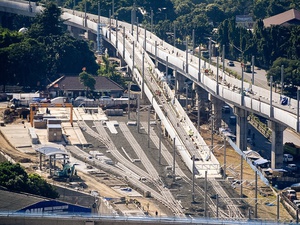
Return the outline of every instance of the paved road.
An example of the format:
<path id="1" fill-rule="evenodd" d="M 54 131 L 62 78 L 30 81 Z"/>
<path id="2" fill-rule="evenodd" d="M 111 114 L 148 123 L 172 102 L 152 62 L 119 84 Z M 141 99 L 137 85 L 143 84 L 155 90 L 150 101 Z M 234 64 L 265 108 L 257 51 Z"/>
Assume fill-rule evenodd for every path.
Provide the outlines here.
<path id="1" fill-rule="evenodd" d="M 259 68 L 257 67 L 255 67 L 254 72 L 254 84 L 257 86 L 267 89 L 269 89 L 269 87 L 267 84 L 267 80 L 266 75 L 267 71 Z M 242 72 L 241 63 L 237 61 L 234 61 L 234 66 L 228 66 L 227 64 L 229 60 L 225 59 L 225 68 L 227 68 L 241 75 Z M 252 73 L 253 72 L 249 73 L 244 72 L 244 80 L 245 80 L 250 83 L 252 78 Z M 216 62 L 216 57 L 213 57 L 211 61 Z M 222 65 L 222 64 L 219 60 L 219 64 Z"/>

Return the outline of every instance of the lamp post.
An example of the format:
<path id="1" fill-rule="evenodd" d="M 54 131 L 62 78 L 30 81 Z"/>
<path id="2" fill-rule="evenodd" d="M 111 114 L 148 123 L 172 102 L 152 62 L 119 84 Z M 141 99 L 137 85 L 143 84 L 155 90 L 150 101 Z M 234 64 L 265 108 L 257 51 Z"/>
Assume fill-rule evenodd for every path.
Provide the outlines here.
<path id="1" fill-rule="evenodd" d="M 236 50 L 240 51 L 242 55 L 241 66 L 242 71 L 241 86 L 241 106 L 245 105 L 244 104 L 244 70 L 243 65 L 244 67 L 243 59 L 244 55 L 244 51 L 243 51 L 234 45 L 235 44 L 230 43 L 230 45 L 234 47 Z"/>
<path id="2" fill-rule="evenodd" d="M 153 10 L 151 8 L 151 33 L 153 33 Z"/>
<path id="3" fill-rule="evenodd" d="M 300 98 L 299 94 L 300 96 L 299 91 L 300 91 L 298 86 L 297 91 L 297 129 L 296 129 L 298 133 L 300 131 L 299 124 L 299 99 Z"/>
<path id="4" fill-rule="evenodd" d="M 284 65 L 281 65 L 281 99 L 283 95 L 284 80 Z"/>

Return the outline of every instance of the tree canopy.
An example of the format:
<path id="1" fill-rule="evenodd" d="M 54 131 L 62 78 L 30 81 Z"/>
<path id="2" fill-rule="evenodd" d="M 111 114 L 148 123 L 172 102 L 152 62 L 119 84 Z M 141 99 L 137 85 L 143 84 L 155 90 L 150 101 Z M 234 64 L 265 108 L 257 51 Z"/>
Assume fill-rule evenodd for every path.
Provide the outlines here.
<path id="1" fill-rule="evenodd" d="M 62 22 L 60 18 L 61 11 L 56 4 L 50 2 L 46 4 L 43 12 L 35 17 L 34 21 L 28 29 L 28 32 L 22 33 L 2 28 L 0 28 L 0 58 L 3 63 L 2 72 L 0 76 L 0 84 L 5 85 L 10 84 L 24 86 L 29 86 L 33 89 L 43 89 L 44 86 L 58 78 L 62 74 L 78 74 L 84 66 L 87 68 L 89 73 L 95 74 L 98 68 L 93 51 L 89 47 L 88 43 L 83 40 L 77 40 L 64 31 Z"/>
<path id="2" fill-rule="evenodd" d="M 0 186 L 4 187 L 10 190 L 10 191 L 25 192 L 50 198 L 58 198 L 59 194 L 55 190 L 53 186 L 49 184 L 37 174 L 27 174 L 26 172 L 20 164 L 14 164 L 10 162 L 4 162 L 0 164 Z"/>

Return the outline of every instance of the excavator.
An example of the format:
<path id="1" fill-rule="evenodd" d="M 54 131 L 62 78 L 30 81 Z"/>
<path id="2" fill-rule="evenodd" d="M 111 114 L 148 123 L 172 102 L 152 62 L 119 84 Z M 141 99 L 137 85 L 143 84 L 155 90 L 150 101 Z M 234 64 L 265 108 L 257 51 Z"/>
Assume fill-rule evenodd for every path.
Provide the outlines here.
<path id="1" fill-rule="evenodd" d="M 75 170 L 75 166 L 79 164 L 73 164 L 67 163 L 63 165 L 63 169 L 62 170 L 58 170 L 54 171 L 53 178 L 53 179 L 58 180 L 65 179 L 69 179 L 70 182 L 72 180 L 78 178 L 77 171 Z"/>

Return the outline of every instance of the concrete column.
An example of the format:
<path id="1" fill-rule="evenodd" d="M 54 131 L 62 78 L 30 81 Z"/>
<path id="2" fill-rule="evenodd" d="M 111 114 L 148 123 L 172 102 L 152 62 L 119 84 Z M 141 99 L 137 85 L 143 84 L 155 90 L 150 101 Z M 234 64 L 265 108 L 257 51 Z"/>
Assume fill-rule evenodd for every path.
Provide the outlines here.
<path id="1" fill-rule="evenodd" d="M 208 100 L 209 99 L 208 94 L 208 92 L 204 89 L 199 86 L 197 86 L 196 89 L 196 97 L 199 102 L 200 99 L 200 103 L 201 111 L 204 111 L 205 109 L 205 104 Z"/>
<path id="2" fill-rule="evenodd" d="M 271 156 L 271 168 L 275 168 L 277 169 L 282 168 L 283 164 L 283 131 L 287 128 L 277 122 L 270 121 L 269 120 L 268 125 L 272 130 L 272 137 Z"/>
<path id="3" fill-rule="evenodd" d="M 185 83 L 184 83 L 186 79 L 186 77 L 178 73 L 177 74 L 175 82 L 176 87 L 177 86 L 176 90 L 179 92 L 183 92 L 184 86 L 185 88 Z"/>
<path id="4" fill-rule="evenodd" d="M 247 150 L 247 119 L 248 113 L 246 110 L 236 107 L 234 107 L 234 112 L 237 117 L 236 130 L 236 143 L 240 150 L 243 151 Z"/>
<path id="5" fill-rule="evenodd" d="M 214 116 L 214 130 L 217 131 L 218 131 L 221 126 L 222 122 L 222 107 L 224 103 L 222 101 L 210 94 L 209 97 L 210 100 L 212 104 L 212 112 Z"/>

